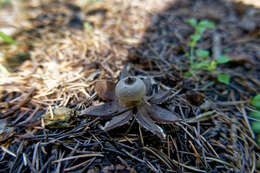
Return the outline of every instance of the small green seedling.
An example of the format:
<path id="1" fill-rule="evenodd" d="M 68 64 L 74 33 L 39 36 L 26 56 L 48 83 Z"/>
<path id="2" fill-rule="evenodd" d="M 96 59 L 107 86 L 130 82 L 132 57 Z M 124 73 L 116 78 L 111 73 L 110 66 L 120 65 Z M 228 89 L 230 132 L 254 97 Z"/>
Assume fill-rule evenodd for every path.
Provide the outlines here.
<path id="1" fill-rule="evenodd" d="M 217 60 L 212 60 L 210 57 L 210 51 L 197 48 L 196 47 L 196 46 L 198 42 L 201 38 L 206 29 L 214 29 L 216 25 L 212 22 L 208 20 L 202 20 L 198 22 L 198 20 L 196 19 L 188 19 L 187 22 L 188 23 L 195 28 L 195 33 L 190 36 L 190 40 L 189 44 L 190 48 L 190 52 L 185 55 L 189 57 L 190 67 L 190 68 L 189 72 L 186 72 L 185 75 L 192 75 L 196 77 L 195 72 L 199 70 L 203 70 L 212 72 L 216 69 L 218 64 L 224 64 L 230 61 L 228 57 L 223 55 L 216 59 Z M 226 74 L 217 74 L 217 78 L 219 82 L 223 83 L 228 85 L 230 82 L 230 77 Z"/>
<path id="2" fill-rule="evenodd" d="M 191 45 L 189 46 L 194 48 L 196 44 L 201 38 L 205 30 L 209 28 L 210 29 L 214 29 L 215 27 L 214 23 L 210 21 L 206 20 L 203 20 L 199 22 L 195 19 L 188 19 L 187 22 L 192 26 L 195 28 L 195 33 L 190 36 L 191 40 L 189 44 L 189 45 Z"/>
<path id="3" fill-rule="evenodd" d="M 10 44 L 14 44 L 15 42 L 15 40 L 11 39 L 13 38 L 9 36 L 2 32 L 0 32 L 0 38 L 4 40 L 6 43 Z"/>
<path id="4" fill-rule="evenodd" d="M 257 110 L 256 111 L 252 111 L 250 114 L 251 117 L 255 119 L 255 121 L 253 121 L 251 125 L 252 129 L 257 135 L 257 142 L 260 146 L 260 94 L 257 95 L 252 98 L 251 103 L 254 107 L 256 107 Z"/>
<path id="5" fill-rule="evenodd" d="M 5 42 L 9 44 L 14 44 L 15 42 L 15 40 L 11 39 L 13 38 L 9 36 L 2 32 L 0 32 L 0 38 Z M 0 10 L 2 8 L 4 4 L 9 3 L 10 3 L 11 0 L 0 0 Z"/>
<path id="6" fill-rule="evenodd" d="M 92 25 L 87 22 L 83 22 L 85 23 L 83 24 L 85 29 L 88 33 L 92 31 L 93 29 L 93 27 L 91 26 Z"/>

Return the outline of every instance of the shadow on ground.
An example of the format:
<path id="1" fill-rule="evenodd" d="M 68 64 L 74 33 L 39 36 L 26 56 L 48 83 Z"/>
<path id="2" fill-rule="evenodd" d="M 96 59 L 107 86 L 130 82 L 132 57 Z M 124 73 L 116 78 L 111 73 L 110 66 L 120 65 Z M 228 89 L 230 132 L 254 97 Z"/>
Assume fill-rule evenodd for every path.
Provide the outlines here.
<path id="1" fill-rule="evenodd" d="M 260 65 L 260 9 L 240 3 L 221 0 L 181 0 L 175 1 L 164 10 L 156 14 L 151 14 L 151 24 L 147 29 L 141 43 L 137 46 L 129 49 L 128 63 L 135 64 L 136 74 L 150 75 L 167 87 L 181 90 L 179 94 L 183 96 L 192 104 L 193 111 L 198 110 L 203 112 L 200 106 L 204 103 L 199 101 L 200 95 L 204 95 L 204 101 L 209 100 L 217 104 L 209 109 L 217 111 L 224 108 L 217 103 L 224 102 L 229 102 L 243 100 L 247 100 L 259 93 Z M 244 129 L 242 135 L 238 130 L 244 121 L 241 117 L 241 110 L 232 104 L 224 109 L 225 116 L 221 118 L 214 118 L 210 121 L 208 126 L 203 123 L 198 128 L 202 136 L 193 134 L 196 139 L 192 140 L 195 148 L 191 149 L 191 145 L 184 136 L 180 137 L 174 137 L 178 142 L 187 140 L 178 146 L 179 152 L 176 159 L 181 163 L 188 163 L 187 165 L 211 172 L 250 172 L 254 163 L 254 153 L 247 145 L 250 141 L 240 140 L 250 133 L 248 130 Z M 208 51 L 212 59 L 219 55 L 224 55 L 232 59 L 229 63 L 219 65 L 213 72 L 205 71 L 197 71 L 197 78 L 184 76 L 185 72 L 189 71 L 189 58 L 184 55 L 190 51 L 189 44 L 190 36 L 194 33 L 194 29 L 185 21 L 192 18 L 197 19 L 198 21 L 207 19 L 215 23 L 216 28 L 205 32 L 195 47 Z M 218 81 L 217 74 L 224 73 L 228 74 L 231 78 L 230 84 L 226 85 Z M 205 138 L 214 149 L 216 153 L 214 154 L 208 151 L 200 143 L 200 137 Z M 237 126 L 233 130 L 229 129 L 233 121 Z M 191 151 L 194 155 L 190 157 L 183 152 Z M 219 162 L 221 160 L 231 165 L 228 166 Z M 184 169 L 177 166 L 179 173 Z M 186 112 L 187 117 L 195 115 Z M 209 157 L 215 157 L 215 161 L 209 159 Z M 222 120 L 226 121 L 224 124 Z"/>
<path id="2" fill-rule="evenodd" d="M 216 27 L 214 30 L 207 30 L 195 47 L 209 51 L 212 59 L 217 54 L 229 56 L 232 61 L 228 64 L 219 66 L 220 68 L 215 70 L 221 72 L 225 71 L 234 77 L 232 85 L 241 77 L 246 77 L 260 79 L 259 74 L 260 45 L 259 41 L 260 33 L 260 9 L 240 3 L 235 3 L 230 1 L 218 0 L 217 1 L 209 0 L 204 1 L 200 0 L 190 1 L 192 0 L 185 0 L 183 1 L 175 1 L 164 10 L 157 14 L 151 14 L 151 25 L 146 29 L 146 33 L 139 45 L 129 50 L 129 61 L 136 64 L 141 64 L 146 69 L 151 71 L 155 70 L 163 72 L 167 77 L 166 83 L 172 82 L 171 88 L 175 86 L 177 81 L 183 78 L 183 72 L 187 71 L 189 67 L 189 59 L 184 55 L 190 51 L 189 45 L 190 37 L 194 30 L 185 20 L 193 18 L 200 20 L 209 20 L 215 23 Z M 164 61 L 160 70 L 158 66 L 151 66 L 151 63 L 155 64 Z M 208 76 L 213 80 L 217 76 L 212 74 Z M 214 40 L 217 36 L 220 40 L 217 44 Z M 214 51 L 216 47 L 218 52 Z M 248 90 L 246 87 L 242 90 Z M 255 92 L 256 88 L 251 90 Z M 250 87 L 254 87 L 252 84 Z"/>

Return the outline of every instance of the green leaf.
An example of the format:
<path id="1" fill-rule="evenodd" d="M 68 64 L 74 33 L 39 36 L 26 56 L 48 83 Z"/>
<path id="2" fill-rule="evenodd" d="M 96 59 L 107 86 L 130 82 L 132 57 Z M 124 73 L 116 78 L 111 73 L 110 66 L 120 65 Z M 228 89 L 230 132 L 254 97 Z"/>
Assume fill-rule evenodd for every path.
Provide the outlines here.
<path id="1" fill-rule="evenodd" d="M 210 71 L 212 71 L 216 69 L 217 65 L 216 61 L 212 60 L 214 61 L 211 61 L 210 65 L 209 65 L 207 70 Z"/>
<path id="2" fill-rule="evenodd" d="M 203 20 L 199 22 L 198 26 L 201 27 L 208 27 L 206 28 L 214 29 L 215 28 L 215 24 L 212 22 L 208 20 Z"/>
<path id="3" fill-rule="evenodd" d="M 191 47 L 194 47 L 196 44 L 199 39 L 200 41 L 201 35 L 197 34 L 193 34 L 190 36 L 191 40 L 189 44 Z"/>
<path id="4" fill-rule="evenodd" d="M 259 119 L 260 121 L 260 111 L 252 111 L 250 114 L 251 117 L 257 119 Z"/>
<path id="5" fill-rule="evenodd" d="M 185 21 L 191 25 L 191 26 L 196 27 L 197 23 L 198 23 L 197 20 L 198 19 L 190 18 L 192 19 L 188 19 Z"/>
<path id="6" fill-rule="evenodd" d="M 188 52 L 184 54 L 184 56 L 189 57 L 190 55 Z"/>
<path id="7" fill-rule="evenodd" d="M 217 77 L 218 81 L 227 85 L 230 83 L 230 77 L 226 74 L 219 74 Z"/>
<path id="8" fill-rule="evenodd" d="M 187 77 L 191 76 L 191 72 L 188 71 L 184 73 L 184 76 Z"/>
<path id="9" fill-rule="evenodd" d="M 204 62 L 201 62 L 194 64 L 194 68 L 196 69 L 203 70 L 204 68 L 204 70 L 208 68 L 209 65 L 210 67 L 210 62 L 206 61 L 202 61 Z"/>
<path id="10" fill-rule="evenodd" d="M 92 30 L 93 28 L 88 22 L 84 22 L 83 25 L 87 32 L 93 31 Z"/>
<path id="11" fill-rule="evenodd" d="M 203 33 L 206 29 L 206 27 L 200 26 L 202 27 L 197 27 L 196 30 L 198 34 L 202 35 Z"/>
<path id="12" fill-rule="evenodd" d="M 260 133 L 260 122 L 256 121 L 253 121 L 251 126 L 253 131 L 256 133 Z"/>
<path id="13" fill-rule="evenodd" d="M 9 0 L 1 0 L 1 3 L 9 3 L 11 1 Z"/>
<path id="14" fill-rule="evenodd" d="M 0 32 L 0 38 L 1 38 L 6 42 L 10 44 L 14 44 L 15 42 L 15 40 L 14 40 L 9 36 L 2 32 Z"/>
<path id="15" fill-rule="evenodd" d="M 257 140 L 258 145 L 260 145 L 260 135 L 258 135 Z"/>
<path id="16" fill-rule="evenodd" d="M 196 41 L 200 40 L 201 36 L 200 34 L 192 34 L 191 37 L 191 39 Z"/>
<path id="17" fill-rule="evenodd" d="M 210 53 L 208 52 L 210 51 L 199 49 L 197 49 L 195 53 L 196 55 L 197 56 L 202 59 L 204 59 L 208 58 Z"/>
<path id="18" fill-rule="evenodd" d="M 231 60 L 226 56 L 223 55 L 218 58 L 216 60 L 218 64 L 224 64 L 229 62 Z"/>
<path id="19" fill-rule="evenodd" d="M 189 46 L 191 47 L 195 47 L 195 46 L 197 42 L 198 41 L 193 40 L 189 42 Z"/>
<path id="20" fill-rule="evenodd" d="M 260 109 L 260 94 L 259 94 L 255 96 L 254 96 L 251 102 L 251 104 L 257 108 L 258 109 Z"/>
<path id="21" fill-rule="evenodd" d="M 197 62 L 192 65 L 192 69 L 197 70 L 204 70 L 211 71 L 215 70 L 216 66 L 216 62 L 214 61 L 199 61 L 201 62 Z"/>

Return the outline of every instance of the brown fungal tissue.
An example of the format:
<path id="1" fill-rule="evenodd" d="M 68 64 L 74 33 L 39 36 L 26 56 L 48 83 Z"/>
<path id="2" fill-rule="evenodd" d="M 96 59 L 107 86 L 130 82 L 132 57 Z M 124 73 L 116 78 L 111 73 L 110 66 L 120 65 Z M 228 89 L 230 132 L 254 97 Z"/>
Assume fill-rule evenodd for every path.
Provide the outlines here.
<path id="1" fill-rule="evenodd" d="M 151 82 L 148 77 L 145 81 L 137 77 L 132 76 L 128 76 L 120 80 L 116 85 L 111 81 L 97 81 L 95 85 L 96 91 L 97 93 L 102 99 L 110 101 L 110 102 L 95 106 L 89 106 L 86 110 L 82 111 L 82 115 L 99 117 L 102 119 L 113 118 L 105 124 L 104 129 L 106 131 L 113 129 L 128 123 L 131 119 L 135 118 L 140 125 L 147 130 L 151 132 L 161 138 L 164 139 L 166 136 L 162 128 L 155 123 L 173 123 L 181 120 L 176 114 L 159 106 L 160 103 L 162 103 L 170 92 L 168 91 L 161 93 L 152 92 L 152 94 L 148 96 L 148 91 L 151 91 Z M 100 89 L 100 85 L 107 86 L 104 88 L 109 88 L 109 90 Z"/>

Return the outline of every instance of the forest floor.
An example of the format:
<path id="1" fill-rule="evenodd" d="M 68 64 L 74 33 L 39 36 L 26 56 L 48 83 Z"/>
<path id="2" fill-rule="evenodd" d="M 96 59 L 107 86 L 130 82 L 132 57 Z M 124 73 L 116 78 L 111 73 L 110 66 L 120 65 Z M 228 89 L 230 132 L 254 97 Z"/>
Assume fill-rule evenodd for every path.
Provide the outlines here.
<path id="1" fill-rule="evenodd" d="M 256 134 L 252 131 L 251 124 L 253 119 L 249 114 L 256 109 L 251 103 L 252 98 L 260 92 L 260 5 L 257 1 L 205 0 L 83 0 L 68 1 L 64 0 L 24 1 L 12 0 L 2 5 L 0 12 L 0 31 L 14 38 L 8 42 L 0 41 L 0 141 L 1 145 L 0 162 L 0 172 L 114 172 L 242 172 L 257 172 L 258 161 L 260 157 Z M 130 75 L 150 77 L 157 86 L 164 90 L 170 90 L 170 96 L 160 106 L 175 113 L 182 121 L 176 123 L 158 124 L 166 134 L 166 139 L 161 139 L 143 128 L 133 119 L 130 123 L 106 132 L 101 128 L 108 121 L 79 114 L 90 106 L 105 102 L 95 90 L 95 82 L 99 80 L 110 80 L 117 82 L 123 69 L 127 69 Z M 54 118 L 45 120 L 47 114 L 64 118 L 57 122 Z"/>

